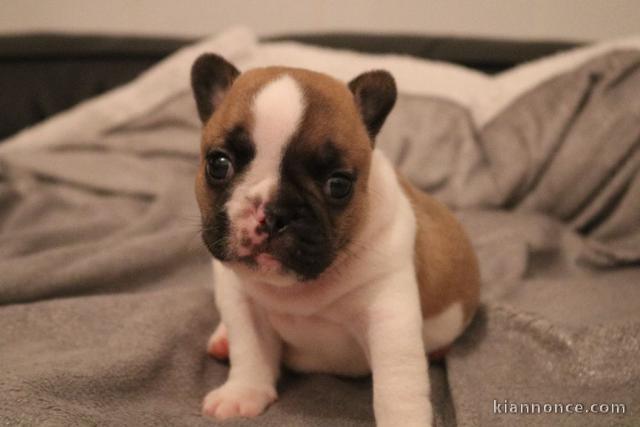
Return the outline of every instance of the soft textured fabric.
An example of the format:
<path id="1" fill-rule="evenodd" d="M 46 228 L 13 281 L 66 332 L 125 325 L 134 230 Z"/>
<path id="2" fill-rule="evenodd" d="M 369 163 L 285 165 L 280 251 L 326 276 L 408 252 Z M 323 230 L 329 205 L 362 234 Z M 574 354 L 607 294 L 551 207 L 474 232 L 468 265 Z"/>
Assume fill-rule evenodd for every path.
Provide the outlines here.
<path id="1" fill-rule="evenodd" d="M 26 34 L 0 34 L 0 117 L 0 140 L 74 105 L 83 100 L 103 93 L 130 80 L 152 65 L 195 40 L 180 38 L 58 33 L 30 33 Z M 517 64 L 576 46 L 576 43 L 535 40 L 504 40 L 442 36 L 357 33 L 331 33 L 289 34 L 262 38 L 266 41 L 296 41 L 301 43 L 373 53 L 395 53 L 457 63 L 492 74 L 508 69 Z"/>
<path id="2" fill-rule="evenodd" d="M 638 425 L 640 421 L 640 172 L 640 40 L 629 40 L 584 48 L 526 65 L 492 78 L 460 67 L 393 56 L 370 56 L 283 43 L 258 44 L 249 32 L 236 30 L 179 52 L 131 84 L 60 115 L 0 145 L 0 423 L 8 425 L 214 425 L 200 416 L 201 398 L 225 379 L 229 367 L 206 356 L 204 344 L 218 321 L 211 288 L 210 259 L 199 239 L 199 218 L 192 190 L 198 155 L 199 123 L 188 85 L 189 68 L 197 54 L 215 50 L 243 68 L 276 63 L 313 68 L 346 80 L 370 68 L 386 68 L 396 75 L 401 96 L 377 144 L 412 181 L 451 206 L 468 231 L 479 256 L 483 282 L 483 305 L 474 322 L 443 362 L 430 367 L 436 426 Z M 235 420 L 224 425 L 364 426 L 373 424 L 371 381 L 286 373 L 279 385 L 280 399 L 257 420 Z M 493 414 L 494 401 L 522 403 L 625 403 L 625 415 L 527 415 Z"/>

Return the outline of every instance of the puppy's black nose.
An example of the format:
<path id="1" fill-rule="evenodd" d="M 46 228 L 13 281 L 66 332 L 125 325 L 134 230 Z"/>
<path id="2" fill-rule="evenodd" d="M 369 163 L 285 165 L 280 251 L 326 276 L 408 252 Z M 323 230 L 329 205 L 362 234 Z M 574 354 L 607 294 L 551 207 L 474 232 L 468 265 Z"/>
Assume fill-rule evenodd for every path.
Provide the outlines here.
<path id="1" fill-rule="evenodd" d="M 291 222 L 293 218 L 293 214 L 289 209 L 281 207 L 275 206 L 268 206 L 265 210 L 265 219 L 264 228 L 267 233 L 272 235 L 280 233 L 284 231 L 288 226 Z"/>

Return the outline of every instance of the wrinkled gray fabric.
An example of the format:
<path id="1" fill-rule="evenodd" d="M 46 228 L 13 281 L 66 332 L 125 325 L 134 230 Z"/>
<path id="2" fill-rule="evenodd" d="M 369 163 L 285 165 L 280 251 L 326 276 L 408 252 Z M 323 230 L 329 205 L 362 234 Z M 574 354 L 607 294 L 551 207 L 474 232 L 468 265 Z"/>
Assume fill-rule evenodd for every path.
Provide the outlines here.
<path id="1" fill-rule="evenodd" d="M 379 145 L 412 181 L 454 207 L 477 248 L 483 277 L 483 307 L 468 331 L 456 344 L 444 363 L 430 368 L 437 426 L 640 425 L 640 174 L 640 53 L 628 51 L 608 53 L 546 82 L 522 96 L 480 130 L 463 107 L 444 99 L 402 97 L 379 138 Z M 185 91 L 151 112 L 82 141 L 70 135 L 50 149 L 17 151 L 0 156 L 0 420 L 8 425 L 214 425 L 199 416 L 202 396 L 225 379 L 227 366 L 207 358 L 204 345 L 217 320 L 212 293 L 209 258 L 199 239 L 199 219 L 193 195 L 193 178 L 197 161 L 199 125 L 190 94 Z M 279 387 L 280 400 L 256 421 L 240 420 L 225 425 L 365 426 L 373 423 L 370 382 L 319 375 L 285 375 Z M 626 403 L 626 415 L 495 415 L 492 400 L 503 402 Z"/>

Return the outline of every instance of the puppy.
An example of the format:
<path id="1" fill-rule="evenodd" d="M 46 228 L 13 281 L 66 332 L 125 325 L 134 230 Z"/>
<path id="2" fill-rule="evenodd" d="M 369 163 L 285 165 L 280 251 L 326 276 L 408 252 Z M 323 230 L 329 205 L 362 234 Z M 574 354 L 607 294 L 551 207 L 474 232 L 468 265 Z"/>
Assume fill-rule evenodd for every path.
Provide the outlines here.
<path id="1" fill-rule="evenodd" d="M 468 325 L 478 304 L 479 278 L 476 258 L 462 228 L 444 206 L 407 183 L 374 145 L 374 139 L 396 101 L 396 85 L 390 73 L 374 70 L 360 75 L 346 85 L 328 76 L 303 69 L 276 67 L 255 69 L 242 73 L 220 56 L 205 53 L 192 66 L 191 82 L 199 115 L 203 123 L 200 164 L 195 188 L 202 219 L 204 243 L 215 259 L 213 263 L 215 297 L 222 320 L 209 342 L 209 352 L 220 358 L 230 357 L 228 381 L 205 396 L 202 413 L 218 419 L 259 416 L 277 397 L 276 386 L 282 362 L 292 370 L 355 376 L 372 374 L 375 418 L 379 426 L 428 426 L 432 423 L 427 353 L 446 348 Z"/>

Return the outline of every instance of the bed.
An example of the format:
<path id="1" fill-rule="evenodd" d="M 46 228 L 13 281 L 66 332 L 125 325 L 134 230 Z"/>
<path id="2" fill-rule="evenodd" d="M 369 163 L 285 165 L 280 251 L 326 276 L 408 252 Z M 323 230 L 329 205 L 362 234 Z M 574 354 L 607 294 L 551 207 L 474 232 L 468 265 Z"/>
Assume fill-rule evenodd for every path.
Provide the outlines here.
<path id="1" fill-rule="evenodd" d="M 386 68 L 396 77 L 401 97 L 378 138 L 378 145 L 413 183 L 448 204 L 466 227 L 480 259 L 483 287 L 481 311 L 444 360 L 429 367 L 436 426 L 640 425 L 640 38 L 590 44 L 505 42 L 434 38 L 342 35 L 321 37 L 297 36 L 260 40 L 248 29 L 234 28 L 200 41 L 173 40 L 145 41 L 124 59 L 109 39 L 82 39 L 92 47 L 93 63 L 68 52 L 62 71 L 47 73 L 47 53 L 34 48 L 38 39 L 5 40 L 3 61 L 14 64 L 1 72 L 22 77 L 19 84 L 2 79 L 16 102 L 2 101 L 4 139 L 0 146 L 0 421 L 6 425 L 215 425 L 200 416 L 201 398 L 225 379 L 229 367 L 206 356 L 205 344 L 218 319 L 211 286 L 210 259 L 199 239 L 199 218 L 193 194 L 193 177 L 197 163 L 199 124 L 187 79 L 191 63 L 203 51 L 219 52 L 243 69 L 272 63 L 313 68 L 346 80 L 369 68 Z M 258 419 L 232 421 L 224 425 L 372 426 L 371 380 L 286 373 L 279 385 L 280 400 Z M 565 405 L 543 414 L 521 414 L 535 402 L 545 413 L 548 405 Z M 35 57 L 28 63 L 14 44 L 30 45 Z M 591 413 L 567 414 L 566 404 L 583 404 Z M 58 46 L 77 49 L 69 39 L 61 38 Z M 67 88 L 64 96 L 53 96 L 58 88 Z M 48 77 L 39 87 L 37 76 Z"/>

